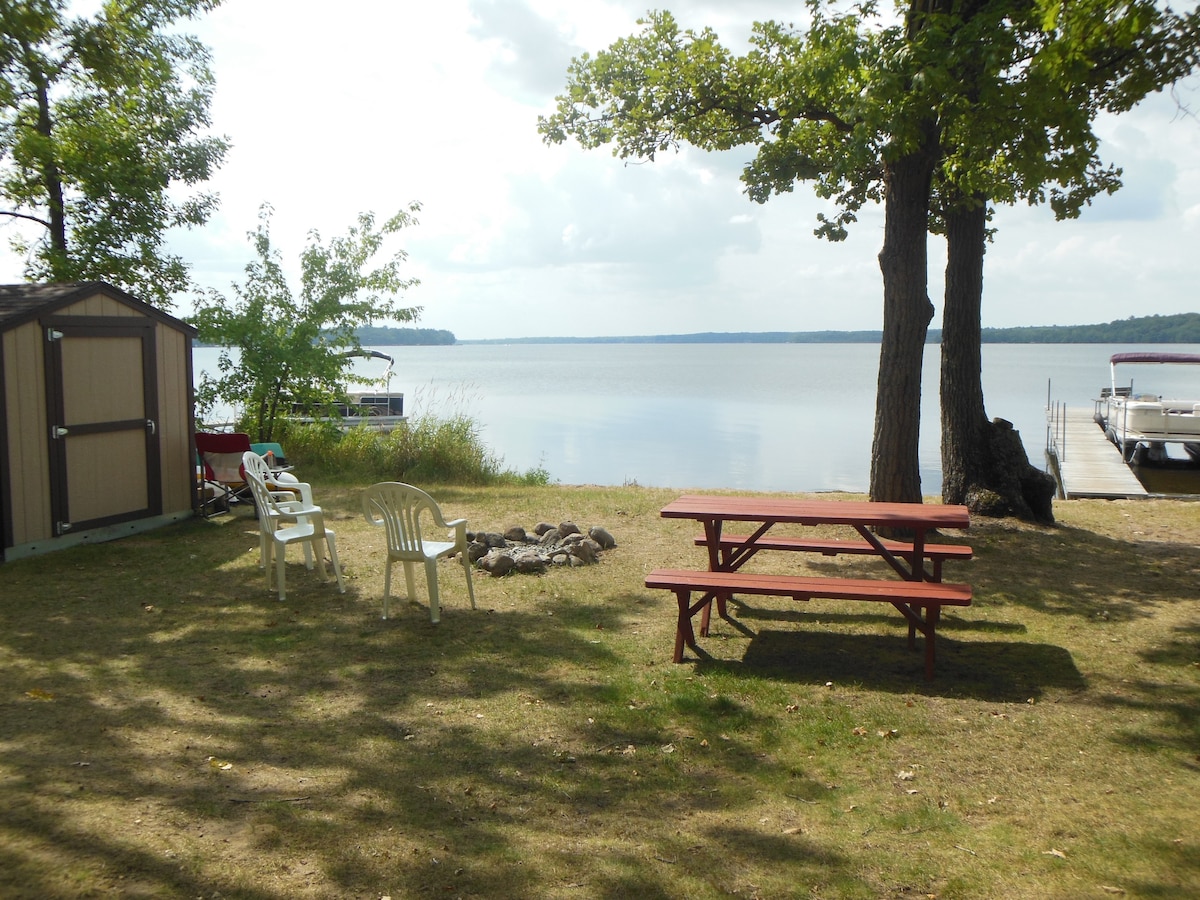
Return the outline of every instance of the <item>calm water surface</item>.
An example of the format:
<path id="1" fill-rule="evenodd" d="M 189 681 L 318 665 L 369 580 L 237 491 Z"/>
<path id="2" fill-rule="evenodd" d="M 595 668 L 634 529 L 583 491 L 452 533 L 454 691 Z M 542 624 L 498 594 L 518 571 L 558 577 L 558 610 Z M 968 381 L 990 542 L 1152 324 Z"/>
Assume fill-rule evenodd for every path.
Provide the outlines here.
<path id="1" fill-rule="evenodd" d="M 396 359 L 387 386 L 405 393 L 406 414 L 462 412 L 480 422 L 483 440 L 511 470 L 545 467 L 554 481 L 570 484 L 625 484 L 706 489 L 724 488 L 769 491 L 868 490 L 879 346 L 870 344 L 757 344 L 647 345 L 643 344 L 467 345 L 444 347 L 376 347 Z M 983 347 L 983 382 L 988 416 L 1008 419 L 1019 430 L 1031 462 L 1044 469 L 1047 400 L 1090 408 L 1101 387 L 1109 383 L 1108 358 L 1115 352 L 1145 349 L 1200 353 L 1200 345 L 994 345 Z M 936 495 L 941 489 L 938 404 L 939 346 L 926 347 L 921 415 L 920 462 L 923 493 Z M 1133 373 L 1140 390 L 1200 397 L 1200 368 L 1178 374 L 1165 367 L 1141 367 Z M 195 351 L 196 371 L 215 369 L 216 350 L 201 347 Z M 386 363 L 365 360 L 355 365 L 364 376 L 381 377 Z"/>

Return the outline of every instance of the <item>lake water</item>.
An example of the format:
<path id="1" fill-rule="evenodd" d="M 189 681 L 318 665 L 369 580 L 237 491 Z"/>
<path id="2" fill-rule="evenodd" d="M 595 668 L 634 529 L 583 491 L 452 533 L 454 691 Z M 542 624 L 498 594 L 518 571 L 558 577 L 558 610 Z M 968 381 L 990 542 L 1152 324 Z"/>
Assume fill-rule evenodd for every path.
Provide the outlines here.
<path id="1" fill-rule="evenodd" d="M 868 490 L 879 346 L 875 344 L 468 344 L 436 347 L 376 347 L 396 359 L 386 388 L 404 392 L 406 415 L 465 413 L 480 423 L 482 439 L 507 468 L 522 471 L 542 466 L 554 481 L 566 484 L 642 485 L 690 489 L 723 488 L 768 491 Z M 1200 345 L 1100 345 L 990 344 L 983 347 L 983 382 L 987 414 L 1011 421 L 1020 433 L 1032 464 L 1045 468 L 1046 400 L 1089 408 L 1110 377 L 1108 359 L 1115 352 L 1142 350 L 1200 353 Z M 938 387 L 940 347 L 929 344 L 925 353 L 920 442 L 922 492 L 936 495 L 941 489 Z M 1143 366 L 1123 371 L 1126 384 L 1131 371 L 1137 387 L 1157 393 L 1200 397 L 1200 371 Z M 217 349 L 195 349 L 196 372 L 215 370 Z M 365 359 L 354 366 L 362 375 L 380 377 L 387 363 Z"/>

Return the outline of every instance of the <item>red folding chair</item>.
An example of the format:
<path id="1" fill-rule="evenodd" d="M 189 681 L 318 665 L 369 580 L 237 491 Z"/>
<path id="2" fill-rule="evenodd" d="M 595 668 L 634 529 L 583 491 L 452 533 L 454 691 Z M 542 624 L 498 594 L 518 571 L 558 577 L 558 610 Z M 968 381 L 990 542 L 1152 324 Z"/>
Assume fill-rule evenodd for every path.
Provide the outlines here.
<path id="1" fill-rule="evenodd" d="M 196 448 L 202 471 L 201 499 L 200 512 L 206 517 L 221 511 L 229 511 L 231 504 L 243 502 L 254 502 L 242 468 L 242 455 L 251 449 L 251 443 L 248 435 L 243 433 L 213 433 L 197 432 L 195 436 Z"/>

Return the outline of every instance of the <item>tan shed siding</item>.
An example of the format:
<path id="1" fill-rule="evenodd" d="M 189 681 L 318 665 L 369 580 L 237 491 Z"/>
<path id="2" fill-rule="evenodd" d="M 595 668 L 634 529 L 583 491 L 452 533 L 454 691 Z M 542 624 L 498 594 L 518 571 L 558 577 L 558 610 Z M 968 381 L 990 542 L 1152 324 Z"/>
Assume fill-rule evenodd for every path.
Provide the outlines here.
<path id="1" fill-rule="evenodd" d="M 194 474 L 193 452 L 190 437 L 190 411 L 189 402 L 191 383 L 187 366 L 188 352 L 188 337 L 184 333 L 161 323 L 156 327 L 159 394 L 159 425 L 163 510 L 165 514 L 191 509 Z"/>
<path id="2" fill-rule="evenodd" d="M 116 338 L 70 338 L 70 353 L 64 352 L 63 373 L 64 382 L 73 386 L 69 396 L 64 398 L 66 421 L 78 425 L 143 418 L 145 408 L 142 368 L 142 343 L 139 337 L 120 337 Z M 132 386 L 132 390 L 113 391 L 112 384 Z"/>
<path id="3" fill-rule="evenodd" d="M 146 443 L 144 432 L 130 431 L 113 434 L 96 434 L 73 437 L 67 464 L 67 484 L 72 486 L 69 502 L 72 522 L 85 521 L 121 513 L 133 513 L 147 508 Z M 113 459 L 120 459 L 120 465 L 113 465 Z M 86 486 L 81 490 L 74 490 L 75 486 Z"/>
<path id="4" fill-rule="evenodd" d="M 13 525 L 12 542 L 16 545 L 44 539 L 54 533 L 50 505 L 48 429 L 45 406 L 44 347 L 40 324 L 31 322 L 3 333 L 4 347 L 6 402 L 8 415 L 9 471 Z"/>
<path id="5" fill-rule="evenodd" d="M 56 315 L 138 317 L 143 315 L 140 311 L 119 300 L 100 294 L 95 294 L 76 302 L 57 311 Z"/>

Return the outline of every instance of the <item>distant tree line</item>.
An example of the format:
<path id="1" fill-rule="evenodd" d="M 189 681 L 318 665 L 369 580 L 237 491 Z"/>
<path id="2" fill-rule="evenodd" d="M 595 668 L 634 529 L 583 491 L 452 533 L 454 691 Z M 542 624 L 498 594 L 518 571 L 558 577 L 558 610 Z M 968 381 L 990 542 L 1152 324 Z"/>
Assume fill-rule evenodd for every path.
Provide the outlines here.
<path id="1" fill-rule="evenodd" d="M 1137 317 L 1105 324 L 1066 326 L 1034 326 L 1007 328 L 983 328 L 981 341 L 988 343 L 1200 343 L 1200 312 L 1176 315 Z M 537 337 L 471 340 L 460 342 L 466 344 L 566 344 L 573 343 L 612 344 L 793 343 L 881 343 L 882 332 L 877 330 L 856 331 L 768 332 L 701 333 L 640 336 L 578 337 Z M 929 329 L 925 343 L 941 343 L 941 329 Z M 363 344 L 400 344 L 395 340 L 370 340 L 364 335 Z M 394 331 L 420 332 L 422 329 L 394 329 Z M 412 341 L 412 343 L 439 343 L 434 341 Z M 446 343 L 455 343 L 452 336 Z"/>
<path id="2" fill-rule="evenodd" d="M 458 341 L 451 330 L 370 326 L 358 329 L 357 336 L 363 346 L 445 346 L 459 344 L 687 344 L 726 343 L 880 343 L 883 334 L 880 330 L 790 332 L 749 332 L 676 334 L 639 336 L 559 337 L 525 337 Z M 1008 328 L 983 328 L 981 334 L 982 343 L 1048 343 L 1057 344 L 1080 343 L 1200 343 L 1200 312 L 1175 315 L 1136 317 L 1103 324 L 1064 326 L 1031 326 Z M 941 329 L 929 329 L 926 343 L 938 344 L 941 340 Z"/>
<path id="3" fill-rule="evenodd" d="M 1000 329 L 994 328 L 982 328 L 982 342 L 987 343 L 1200 343 L 1200 313 L 1187 313 L 1178 315 L 1135 317 L 1105 324 L 1068 326 L 1024 327 Z"/>
<path id="4" fill-rule="evenodd" d="M 417 328 L 402 328 L 379 326 L 368 326 L 357 329 L 357 337 L 363 346 L 404 346 L 427 345 L 454 345 L 456 341 L 455 335 L 448 330 Z"/>

